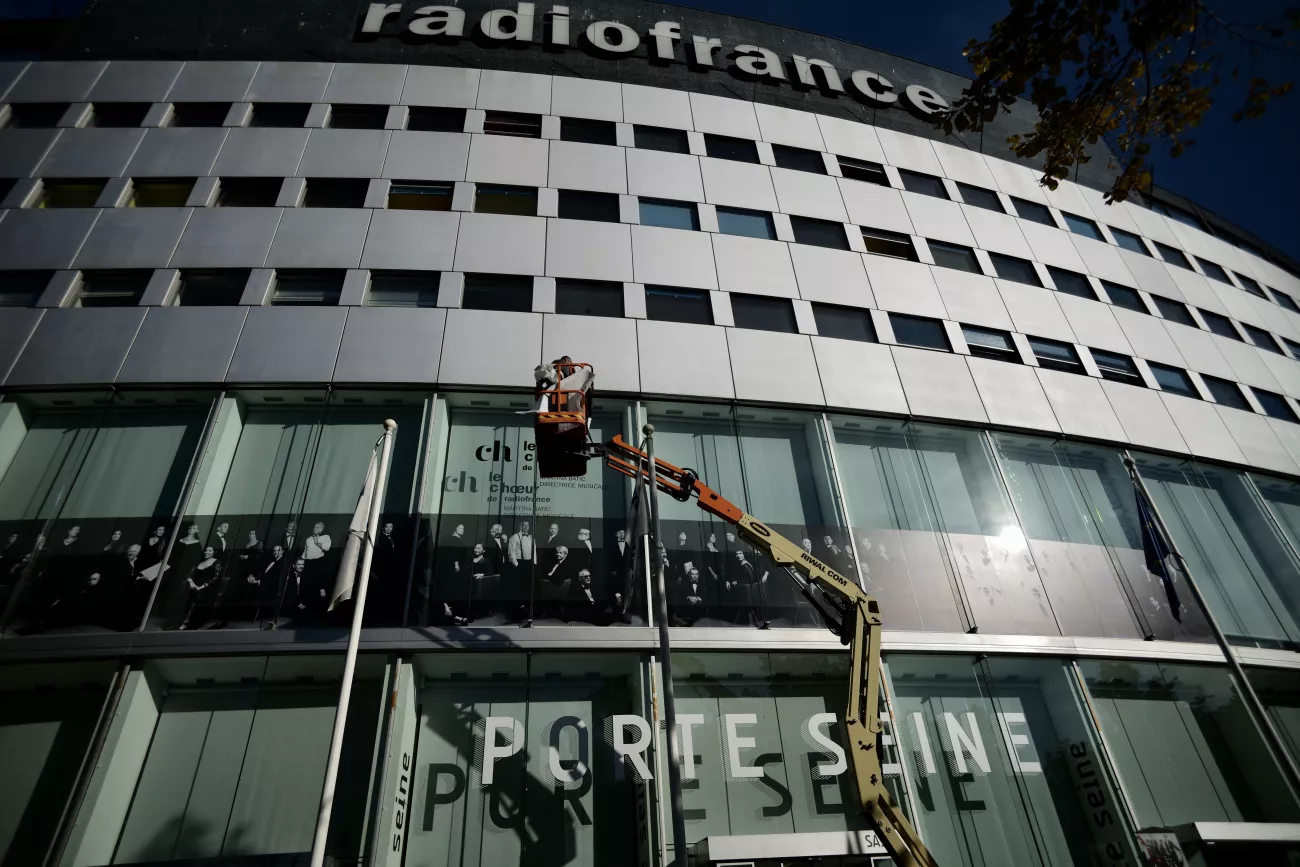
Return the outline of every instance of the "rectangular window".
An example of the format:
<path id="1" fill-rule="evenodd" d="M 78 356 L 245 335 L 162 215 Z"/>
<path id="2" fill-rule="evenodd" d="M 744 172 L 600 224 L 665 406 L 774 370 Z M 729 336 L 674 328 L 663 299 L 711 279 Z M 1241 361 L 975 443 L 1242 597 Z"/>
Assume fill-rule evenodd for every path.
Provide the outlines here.
<path id="1" fill-rule="evenodd" d="M 889 313 L 889 317 L 896 343 L 903 345 L 946 351 L 952 351 L 943 323 L 939 320 L 893 313 Z"/>
<path id="2" fill-rule="evenodd" d="M 1191 264 L 1184 253 L 1176 248 L 1158 241 L 1152 241 L 1155 247 L 1165 262 L 1187 270 L 1192 270 Z"/>
<path id="3" fill-rule="evenodd" d="M 1279 337 L 1292 357 L 1300 360 L 1300 344 L 1283 337 Z"/>
<path id="4" fill-rule="evenodd" d="M 696 231 L 699 227 L 696 205 L 694 203 L 655 199 L 641 198 L 639 202 L 639 215 L 641 225 Z"/>
<path id="5" fill-rule="evenodd" d="M 797 216 L 791 216 L 790 220 L 796 243 L 819 246 L 842 250 L 850 250 L 845 229 L 842 223 Z"/>
<path id="6" fill-rule="evenodd" d="M 684 154 L 689 154 L 689 143 L 687 133 L 682 130 L 638 124 L 634 126 L 634 141 L 637 148 Z"/>
<path id="7" fill-rule="evenodd" d="M 180 272 L 179 288 L 172 302 L 173 306 L 234 306 L 239 304 L 250 275 L 250 269 L 211 269 L 193 270 L 185 269 Z"/>
<path id="8" fill-rule="evenodd" d="M 451 211 L 455 184 L 448 182 L 438 182 L 395 180 L 390 183 L 387 204 L 388 209 L 400 209 L 442 211 Z"/>
<path id="9" fill-rule="evenodd" d="M 789 299 L 731 293 L 730 298 L 734 322 L 736 327 L 740 328 L 788 333 L 797 333 L 798 329 L 792 304 Z"/>
<path id="10" fill-rule="evenodd" d="M 311 107 L 310 103 L 253 103 L 249 127 L 258 127 L 302 128 L 305 124 Z"/>
<path id="11" fill-rule="evenodd" d="M 765 212 L 731 208 L 717 207 L 716 209 L 719 231 L 725 234 L 738 235 L 770 240 L 776 240 L 776 235 L 771 214 Z"/>
<path id="12" fill-rule="evenodd" d="M 86 208 L 93 207 L 106 186 L 107 181 L 102 179 L 43 179 L 34 207 L 39 208 Z"/>
<path id="13" fill-rule="evenodd" d="M 1194 215 L 1182 209 L 1159 202 L 1147 199 L 1151 210 L 1191 227 L 1207 232 L 1209 231 L 1203 223 Z"/>
<path id="14" fill-rule="evenodd" d="M 1199 400 L 1199 395 L 1191 379 L 1184 370 L 1174 367 L 1153 362 L 1148 362 L 1148 366 L 1154 378 L 1162 390 Z"/>
<path id="15" fill-rule="evenodd" d="M 1020 198 L 1012 197 L 1012 202 L 1017 215 L 1021 218 L 1055 228 L 1058 228 L 1049 208 L 1043 205 Z"/>
<path id="16" fill-rule="evenodd" d="M 1019 364 L 1020 358 L 1009 332 L 966 325 L 962 325 L 961 329 L 971 356 L 987 358 Z"/>
<path id="17" fill-rule="evenodd" d="M 330 269 L 301 269 L 299 270 L 279 270 L 275 273 L 271 302 L 272 306 L 328 306 L 337 304 L 341 293 L 345 275 L 344 270 Z"/>
<path id="18" fill-rule="evenodd" d="M 436 307 L 439 295 L 440 273 L 432 271 L 388 270 L 371 270 L 369 277 L 369 285 L 365 301 L 366 305 L 374 307 L 429 308 Z"/>
<path id="19" fill-rule="evenodd" d="M 1281 348 L 1271 334 L 1263 329 L 1242 322 L 1241 325 L 1253 343 L 1258 347 L 1275 353 L 1282 354 Z"/>
<path id="20" fill-rule="evenodd" d="M 274 207 L 277 201 L 284 181 L 280 178 L 238 177 L 224 177 L 219 180 L 218 194 L 215 201 L 217 207 Z"/>
<path id="21" fill-rule="evenodd" d="M 33 306 L 40 298 L 53 276 L 54 271 L 28 270 L 18 270 L 16 271 L 0 271 L 0 307 L 24 307 Z"/>
<path id="22" fill-rule="evenodd" d="M 561 278 L 556 280 L 556 294 L 555 313 L 561 314 L 620 318 L 624 316 L 624 296 L 623 285 L 618 282 L 569 279 Z"/>
<path id="23" fill-rule="evenodd" d="M 474 207 L 476 213 L 506 214 L 511 215 L 536 216 L 537 210 L 537 189 L 532 187 L 478 184 L 476 188 Z"/>
<path id="24" fill-rule="evenodd" d="M 646 285 L 646 311 L 648 320 L 677 322 L 712 325 L 714 321 L 708 291 L 659 286 Z"/>
<path id="25" fill-rule="evenodd" d="M 1003 279 L 1036 286 L 1042 286 L 1042 283 L 1033 265 L 1030 261 L 1002 254 L 989 252 L 989 255 L 998 276 Z"/>
<path id="26" fill-rule="evenodd" d="M 620 222 L 620 207 L 618 194 L 571 190 L 558 190 L 558 217 L 564 219 L 610 222 L 615 223 Z"/>
<path id="27" fill-rule="evenodd" d="M 1234 327 L 1231 320 L 1225 316 L 1198 308 L 1202 318 L 1210 332 L 1223 337 L 1239 341 L 1244 340 Z"/>
<path id="28" fill-rule="evenodd" d="M 432 107 L 425 106 L 411 106 L 408 110 L 407 130 L 420 131 L 434 131 L 456 133 L 462 133 L 465 129 L 465 122 L 466 110 L 462 108 Z"/>
<path id="29" fill-rule="evenodd" d="M 541 138 L 542 116 L 537 114 L 499 111 L 487 111 L 484 123 L 484 134 L 534 138 Z"/>
<path id="30" fill-rule="evenodd" d="M 999 213 L 1006 213 L 999 197 L 995 191 L 959 182 L 957 186 L 963 200 L 966 204 Z"/>
<path id="31" fill-rule="evenodd" d="M 1251 390 L 1266 414 L 1273 418 L 1291 422 L 1300 422 L 1293 410 L 1282 395 L 1251 386 Z"/>
<path id="32" fill-rule="evenodd" d="M 1247 291 L 1259 297 L 1267 297 L 1261 284 L 1251 278 L 1247 277 L 1236 272 L 1233 272 L 1241 286 Z M 1205 263 L 1202 261 L 1203 269 Z"/>
<path id="33" fill-rule="evenodd" d="M 1240 388 L 1235 382 L 1201 373 L 1201 378 L 1216 403 L 1236 409 L 1253 412 L 1252 408 L 1241 392 Z"/>
<path id="34" fill-rule="evenodd" d="M 616 135 L 616 124 L 611 121 L 566 117 L 561 119 L 560 139 L 564 141 L 588 143 L 613 146 L 617 144 Z"/>
<path id="35" fill-rule="evenodd" d="M 837 157 L 841 171 L 842 177 L 888 187 L 890 183 L 887 174 L 882 166 L 876 163 L 841 156 Z"/>
<path id="36" fill-rule="evenodd" d="M 130 201 L 130 207 L 184 207 L 197 179 L 191 178 L 168 179 L 162 178 L 137 178 L 132 180 L 132 193 Z"/>
<path id="37" fill-rule="evenodd" d="M 1145 384 L 1137 367 L 1132 358 L 1118 353 L 1094 349 L 1089 350 L 1104 379 L 1145 387 Z"/>
<path id="38" fill-rule="evenodd" d="M 1057 290 L 1064 293 L 1090 300 L 1098 300 L 1087 277 L 1079 273 L 1048 265 L 1047 269 Z"/>
<path id="39" fill-rule="evenodd" d="M 1073 233 L 1105 243 L 1105 239 L 1096 223 L 1092 220 L 1063 211 L 1062 216 L 1068 229 Z"/>
<path id="40" fill-rule="evenodd" d="M 70 107 L 70 103 L 10 103 L 10 115 L 5 128 L 48 128 L 56 126 Z"/>
<path id="41" fill-rule="evenodd" d="M 1085 373 L 1084 368 L 1073 345 L 1063 342 L 1033 337 L 1027 337 L 1028 342 L 1040 367 L 1074 373 Z"/>
<path id="42" fill-rule="evenodd" d="M 982 270 L 973 250 L 968 247 L 927 239 L 927 243 L 936 265 L 944 267 L 976 274 L 983 274 Z"/>
<path id="43" fill-rule="evenodd" d="M 912 261 L 918 261 L 918 257 L 910 236 L 904 234 L 869 228 L 863 228 L 861 232 L 868 253 Z"/>
<path id="44" fill-rule="evenodd" d="M 464 290 L 461 308 L 468 309 L 521 312 L 530 312 L 533 308 L 533 277 L 516 275 L 480 274 L 466 274 L 464 278 Z"/>
<path id="45" fill-rule="evenodd" d="M 330 106 L 329 128 L 383 130 L 386 125 L 389 109 L 388 105 L 356 104 L 334 104 Z"/>
<path id="46" fill-rule="evenodd" d="M 1138 235 L 1117 228 L 1111 227 L 1111 232 L 1118 246 L 1131 251 L 1149 257 L 1151 254 Z"/>
<path id="47" fill-rule="evenodd" d="M 941 178 L 931 175 L 903 169 L 898 170 L 905 189 L 912 192 L 942 199 L 949 199 L 946 188 Z"/>
<path id="48" fill-rule="evenodd" d="M 231 109 L 231 102 L 189 102 L 187 103 L 173 103 L 169 126 L 176 127 L 204 127 L 211 128 L 222 127 Z"/>
<path id="49" fill-rule="evenodd" d="M 138 127 L 142 124 L 152 105 L 151 103 L 122 102 L 94 103 L 90 121 L 86 124 L 86 128 L 133 128 Z"/>
<path id="50" fill-rule="evenodd" d="M 364 208 L 369 184 L 369 179 L 339 178 L 307 178 L 305 184 L 305 193 L 302 207 L 313 208 Z"/>
<path id="51" fill-rule="evenodd" d="M 775 166 L 787 169 L 818 174 L 826 174 L 825 163 L 821 152 L 807 149 L 778 144 L 772 144 Z"/>
<path id="52" fill-rule="evenodd" d="M 1270 289 L 1273 300 L 1280 306 L 1295 313 L 1300 313 L 1300 307 L 1292 296 L 1274 289 Z M 1239 279 L 1250 279 L 1248 278 L 1242 278 L 1238 275 Z M 1260 286 L 1256 282 L 1255 286 Z"/>
<path id="53" fill-rule="evenodd" d="M 1102 285 L 1111 302 L 1118 306 L 1145 314 L 1150 314 L 1139 294 L 1136 290 L 1116 284 L 1102 279 Z"/>
<path id="54" fill-rule="evenodd" d="M 706 133 L 704 136 L 706 153 L 709 157 L 728 160 L 757 164 L 759 160 L 756 144 L 753 140 L 715 134 Z"/>
<path id="55" fill-rule="evenodd" d="M 877 337 L 869 309 L 818 303 L 811 304 L 819 336 L 873 343 L 877 342 Z"/>
<path id="56" fill-rule="evenodd" d="M 153 274 L 152 270 L 122 269 L 113 270 L 93 270 L 81 272 L 79 291 L 70 306 L 87 308 L 96 307 L 117 307 L 136 306 Z"/>
<path id="57" fill-rule="evenodd" d="M 1152 299 L 1161 316 L 1165 319 L 1195 328 L 1199 327 L 1185 304 L 1161 296 L 1151 295 Z"/>
<path id="58" fill-rule="evenodd" d="M 1212 279 L 1231 285 L 1231 281 L 1226 271 L 1219 265 L 1199 257 L 1195 257 L 1197 262 L 1206 276 Z M 1263 291 L 1255 291 L 1251 294 L 1255 294 L 1261 297 L 1265 297 Z M 1258 290 L 1258 283 L 1253 288 Z M 1248 287 L 1247 291 L 1252 291 Z"/>

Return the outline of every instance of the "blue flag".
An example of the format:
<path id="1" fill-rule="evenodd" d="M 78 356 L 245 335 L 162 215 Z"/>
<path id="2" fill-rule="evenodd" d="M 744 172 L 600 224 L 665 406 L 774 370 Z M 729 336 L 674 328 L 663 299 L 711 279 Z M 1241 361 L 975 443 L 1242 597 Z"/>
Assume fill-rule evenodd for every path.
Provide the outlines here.
<path id="1" fill-rule="evenodd" d="M 1176 577 L 1180 572 L 1172 552 L 1172 547 L 1159 525 L 1152 506 L 1140 488 L 1134 485 L 1147 571 L 1159 578 L 1164 589 L 1171 612 L 1175 620 L 1181 623 L 1181 606 L 1175 585 Z"/>

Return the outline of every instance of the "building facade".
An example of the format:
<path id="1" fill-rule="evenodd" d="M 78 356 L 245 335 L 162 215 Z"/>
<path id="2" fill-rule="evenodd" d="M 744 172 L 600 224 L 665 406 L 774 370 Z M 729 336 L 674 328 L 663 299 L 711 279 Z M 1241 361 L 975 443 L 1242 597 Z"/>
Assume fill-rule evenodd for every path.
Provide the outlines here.
<path id="1" fill-rule="evenodd" d="M 943 136 L 933 118 L 961 94 L 961 77 L 825 37 L 655 3 L 603 0 L 583 6 L 307 2 L 176 6 L 155 0 L 104 0 L 63 19 L 23 25 L 38 47 L 1 40 L 0 143 L 0 777 L 0 865 L 299 865 L 312 844 L 351 611 L 326 608 L 370 450 L 386 417 L 398 423 L 327 850 L 337 865 L 655 865 L 672 858 L 654 618 L 644 569 L 631 575 L 627 480 L 593 464 L 583 478 L 539 480 L 530 415 L 533 367 L 564 354 L 596 366 L 592 439 L 635 439 L 653 422 L 658 451 L 877 595 L 885 621 L 886 777 L 941 865 L 1124 865 L 1169 846 L 1206 865 L 1288 856 L 1300 809 L 1243 703 L 1193 594 L 1148 572 L 1127 453 L 1284 738 L 1300 739 L 1300 268 L 1256 238 L 1169 192 L 1108 206 L 1105 150 L 1051 191 L 1001 143 L 1033 118 L 1020 104 L 978 136 Z M 694 505 L 663 501 L 666 579 L 690 864 L 868 864 L 881 853 L 856 807 L 841 738 L 848 656 L 785 574 Z"/>

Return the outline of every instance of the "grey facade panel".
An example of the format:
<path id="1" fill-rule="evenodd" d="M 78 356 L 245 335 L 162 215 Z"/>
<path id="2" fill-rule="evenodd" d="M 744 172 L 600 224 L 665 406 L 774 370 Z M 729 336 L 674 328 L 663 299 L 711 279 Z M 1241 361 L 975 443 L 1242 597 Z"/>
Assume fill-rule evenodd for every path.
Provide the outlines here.
<path id="1" fill-rule="evenodd" d="M 8 92 L 6 100 L 17 102 L 83 102 L 108 63 L 101 61 L 54 61 L 30 64 Z"/>
<path id="2" fill-rule="evenodd" d="M 104 209 L 74 261 L 74 268 L 162 268 L 170 261 L 193 208 L 122 208 L 118 209 Z"/>
<path id="3" fill-rule="evenodd" d="M 118 384 L 157 383 L 219 383 L 224 380 L 249 308 L 239 307 L 151 307 L 117 377 Z"/>
<path id="4" fill-rule="evenodd" d="M 215 175 L 285 177 L 295 175 L 308 140 L 309 130 L 285 128 L 238 128 L 230 130 L 213 169 Z"/>
<path id="5" fill-rule="evenodd" d="M 226 377 L 230 383 L 322 383 L 330 381 L 338 354 L 347 313 L 347 309 L 336 307 L 263 307 L 250 309 Z"/>
<path id="6" fill-rule="evenodd" d="M 0 176 L 17 178 L 34 176 L 37 168 L 63 130 L 38 128 L 28 129 L 0 129 Z"/>
<path id="7" fill-rule="evenodd" d="M 349 310 L 333 378 L 336 383 L 391 383 L 431 385 L 437 381 L 447 311 L 442 309 L 413 309 L 354 307 Z"/>
<path id="8" fill-rule="evenodd" d="M 264 263 L 282 213 L 280 208 L 197 208 L 182 236 L 170 263 L 172 267 L 186 268 L 231 267 L 261 267 Z"/>
<path id="9" fill-rule="evenodd" d="M 266 260 L 267 267 L 336 268 L 358 268 L 372 212 L 367 209 L 306 208 L 300 209 L 285 209 Z"/>
<path id="10" fill-rule="evenodd" d="M 69 269 L 84 240 L 102 211 L 91 208 L 48 210 L 12 210 L 6 214 L 0 233 L 0 260 L 7 268 L 46 269 Z"/>
<path id="11" fill-rule="evenodd" d="M 113 383 L 142 323 L 146 309 L 136 308 L 52 309 L 47 311 L 5 380 L 5 386 L 48 386 Z"/>
<path id="12" fill-rule="evenodd" d="M 126 173 L 134 177 L 197 177 L 209 175 L 229 131 L 222 128 L 179 128 L 162 128 L 148 130 L 127 166 Z"/>
<path id="13" fill-rule="evenodd" d="M 8 309 L 0 310 L 0 382 L 4 382 L 14 363 L 22 352 L 33 332 L 36 328 L 44 312 L 40 309 L 29 308 L 27 309 Z"/>
<path id="14" fill-rule="evenodd" d="M 243 102 L 259 65 L 258 61 L 203 61 L 191 60 L 186 63 L 167 95 L 169 102 Z"/>
<path id="15" fill-rule="evenodd" d="M 184 66 L 183 61 L 130 61 L 121 60 L 111 62 L 99 77 L 86 97 L 89 102 L 102 101 L 157 102 L 164 100 Z"/>
<path id="16" fill-rule="evenodd" d="M 145 129 L 107 128 L 103 129 L 66 129 L 55 141 L 35 172 L 45 177 L 62 177 L 93 178 L 121 176 L 144 136 Z"/>

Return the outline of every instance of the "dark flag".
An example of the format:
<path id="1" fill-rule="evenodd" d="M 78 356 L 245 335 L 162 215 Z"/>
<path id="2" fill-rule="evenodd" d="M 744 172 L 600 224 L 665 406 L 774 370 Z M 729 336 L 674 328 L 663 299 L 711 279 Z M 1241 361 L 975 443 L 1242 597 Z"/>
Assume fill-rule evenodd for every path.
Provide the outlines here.
<path id="1" fill-rule="evenodd" d="M 1164 589 L 1174 619 L 1181 623 L 1181 606 L 1175 585 L 1177 578 L 1181 573 L 1174 556 L 1170 542 L 1162 531 L 1151 504 L 1141 489 L 1135 484 L 1137 507 L 1141 528 L 1142 542 L 1148 571 L 1159 578 Z"/>

